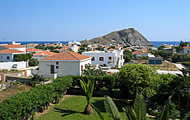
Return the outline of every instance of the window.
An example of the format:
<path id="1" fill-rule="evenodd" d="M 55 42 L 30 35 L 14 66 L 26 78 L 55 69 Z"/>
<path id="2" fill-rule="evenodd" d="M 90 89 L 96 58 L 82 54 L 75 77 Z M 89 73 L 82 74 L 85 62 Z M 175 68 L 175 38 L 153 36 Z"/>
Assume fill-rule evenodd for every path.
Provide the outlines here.
<path id="1" fill-rule="evenodd" d="M 57 65 L 60 63 L 57 61 L 56 64 Z"/>
<path id="2" fill-rule="evenodd" d="M 90 60 L 95 61 L 95 57 L 91 57 L 93 58 Z"/>
<path id="3" fill-rule="evenodd" d="M 109 57 L 109 60 L 112 60 L 112 57 Z"/>
<path id="4" fill-rule="evenodd" d="M 99 57 L 99 61 L 104 61 L 104 57 Z"/>
<path id="5" fill-rule="evenodd" d="M 59 69 L 59 66 L 56 66 L 56 69 Z"/>
<path id="6" fill-rule="evenodd" d="M 8 61 L 10 58 L 8 55 L 7 57 Z"/>

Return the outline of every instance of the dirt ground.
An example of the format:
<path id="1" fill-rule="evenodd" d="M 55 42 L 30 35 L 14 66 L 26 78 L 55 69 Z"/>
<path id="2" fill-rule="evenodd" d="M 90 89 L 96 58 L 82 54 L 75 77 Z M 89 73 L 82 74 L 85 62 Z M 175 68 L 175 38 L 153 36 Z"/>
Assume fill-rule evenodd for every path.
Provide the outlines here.
<path id="1" fill-rule="evenodd" d="M 15 94 L 18 93 L 28 91 L 32 88 L 31 87 L 26 85 L 15 85 L 10 88 L 5 90 L 6 91 L 1 91 L 0 94 L 0 101 L 1 103 L 4 99 L 9 98 Z"/>

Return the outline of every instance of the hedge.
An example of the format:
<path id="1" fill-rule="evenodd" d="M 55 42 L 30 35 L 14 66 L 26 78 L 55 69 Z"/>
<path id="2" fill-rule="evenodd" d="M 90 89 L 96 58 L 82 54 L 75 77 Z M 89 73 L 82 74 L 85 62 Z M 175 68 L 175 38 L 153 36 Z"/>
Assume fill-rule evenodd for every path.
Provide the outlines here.
<path id="1" fill-rule="evenodd" d="M 66 76 L 64 77 L 58 78 L 51 83 L 43 85 L 41 85 L 31 89 L 30 91 L 16 94 L 12 97 L 8 99 L 7 99 L 0 103 L 0 120 L 20 120 L 32 118 L 36 111 L 37 112 L 41 112 L 46 109 L 50 104 L 51 103 L 58 103 L 61 98 L 62 98 L 64 93 L 72 84 L 72 77 L 70 76 Z"/>
<path id="2" fill-rule="evenodd" d="M 89 80 L 93 80 L 97 81 L 95 83 L 95 88 L 93 89 L 98 90 L 106 88 L 109 90 L 113 89 L 115 86 L 115 77 L 112 75 L 106 75 L 104 76 L 73 76 L 73 85 L 72 85 L 73 87 L 78 86 L 80 87 L 80 83 L 79 80 L 83 80 L 87 81 L 89 78 Z"/>

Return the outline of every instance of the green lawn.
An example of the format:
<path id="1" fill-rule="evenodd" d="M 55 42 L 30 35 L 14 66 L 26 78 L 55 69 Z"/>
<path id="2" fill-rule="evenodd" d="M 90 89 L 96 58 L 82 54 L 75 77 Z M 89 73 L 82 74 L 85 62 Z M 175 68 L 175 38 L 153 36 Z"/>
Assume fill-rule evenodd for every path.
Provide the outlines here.
<path id="1" fill-rule="evenodd" d="M 86 104 L 86 100 L 84 96 L 74 96 L 67 98 L 58 104 L 53 106 L 52 107 L 46 114 L 42 115 L 36 119 L 39 120 L 100 120 L 99 116 L 98 115 L 94 109 L 94 114 L 92 115 L 85 115 L 82 113 L 84 109 Z M 105 112 L 104 107 L 104 97 L 93 97 L 91 102 L 100 110 L 102 114 L 105 119 L 105 120 L 109 120 L 109 118 Z M 115 101 L 120 111 L 122 111 L 122 106 L 126 105 L 125 104 L 125 102 L 117 101 L 117 100 Z"/>
<path id="2" fill-rule="evenodd" d="M 94 109 L 94 115 L 85 115 L 84 116 L 83 111 L 86 105 L 86 100 L 84 96 L 72 96 L 67 98 L 58 104 L 51 106 L 47 113 L 44 114 L 37 118 L 36 120 L 100 120 L 99 116 L 98 115 Z M 93 97 L 91 103 L 99 109 L 105 120 L 110 120 L 110 119 L 105 111 L 104 106 L 104 97 Z M 114 100 L 119 110 L 122 114 L 120 115 L 124 116 L 124 113 L 120 111 L 122 111 L 122 107 L 123 107 L 130 104 L 123 101 L 118 100 Z M 150 120 L 154 120 L 152 119 L 147 119 Z"/>

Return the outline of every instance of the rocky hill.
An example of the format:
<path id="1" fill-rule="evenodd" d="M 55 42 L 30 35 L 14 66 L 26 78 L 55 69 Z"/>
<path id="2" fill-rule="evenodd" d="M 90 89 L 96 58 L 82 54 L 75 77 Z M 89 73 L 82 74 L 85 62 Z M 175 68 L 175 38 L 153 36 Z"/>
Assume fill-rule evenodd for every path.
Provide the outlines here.
<path id="1" fill-rule="evenodd" d="M 133 28 L 128 28 L 130 29 L 125 29 L 117 31 L 115 31 L 101 37 L 94 38 L 90 40 L 85 40 L 80 42 L 83 44 L 101 44 L 105 45 L 110 43 L 113 44 L 119 44 L 123 46 L 129 45 L 130 46 L 137 46 L 135 45 L 144 46 L 148 46 L 153 44 L 146 39 L 146 38 Z"/>

